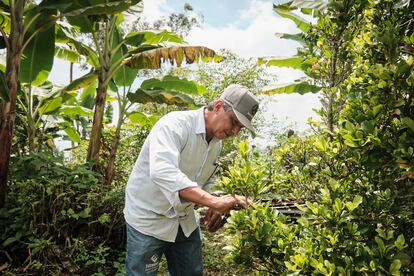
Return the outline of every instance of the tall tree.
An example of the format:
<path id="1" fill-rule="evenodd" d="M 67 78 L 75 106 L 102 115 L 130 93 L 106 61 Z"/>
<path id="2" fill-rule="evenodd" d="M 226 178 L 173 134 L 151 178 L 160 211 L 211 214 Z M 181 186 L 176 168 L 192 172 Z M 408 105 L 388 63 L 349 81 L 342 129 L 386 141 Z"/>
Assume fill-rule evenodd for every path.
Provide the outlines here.
<path id="1" fill-rule="evenodd" d="M 91 72 L 70 84 L 65 90 L 76 89 L 88 85 L 93 81 L 97 79 L 98 83 L 94 106 L 94 116 L 87 157 L 87 161 L 98 161 L 101 141 L 101 131 L 103 124 L 106 96 L 107 96 L 108 86 L 114 84 L 113 79 L 117 73 L 125 71 L 125 65 L 135 69 L 156 69 L 160 68 L 162 62 L 167 61 L 180 66 L 184 60 L 188 63 L 196 61 L 205 56 L 211 57 L 215 55 L 214 51 L 204 47 L 197 47 L 187 46 L 184 42 L 181 37 L 173 33 L 165 31 L 155 32 L 146 31 L 138 32 L 132 32 L 126 35 L 122 35 L 121 26 L 123 19 L 122 14 L 118 12 L 107 16 L 90 18 L 86 18 L 81 22 L 69 21 L 79 27 L 80 31 L 90 36 L 92 43 L 92 47 L 80 42 L 75 38 L 68 37 L 68 43 L 80 53 L 86 57 L 89 63 L 93 68 Z M 137 70 L 128 72 L 134 80 Z"/>
<path id="2" fill-rule="evenodd" d="M 43 51 L 42 46 L 45 43 L 49 45 L 54 44 L 54 29 L 56 20 L 66 16 L 75 22 L 80 21 L 84 18 L 116 13 L 126 9 L 134 3 L 130 1 L 102 0 L 75 2 L 67 0 L 44 0 L 38 5 L 31 1 L 21 0 L 0 1 L 0 15 L 2 19 L 0 26 L 1 39 L 7 50 L 5 74 L 4 78 L 6 85 L 2 87 L 0 110 L 1 117 L 0 122 L 0 207 L 4 207 L 7 187 L 7 178 L 12 142 L 15 117 L 17 94 L 19 87 L 19 81 L 32 84 L 40 84 L 46 80 L 52 62 L 49 55 L 50 51 Z"/>
<path id="3" fill-rule="evenodd" d="M 15 116 L 15 110 L 17 94 L 20 62 L 22 51 L 24 31 L 23 14 L 26 1 L 17 1 L 11 0 L 9 6 L 5 5 L 2 1 L 0 4 L 3 9 L 9 8 L 10 15 L 10 20 L 9 33 L 7 33 L 6 26 L 3 25 L 1 29 L 2 37 L 5 43 L 7 50 L 6 74 L 5 79 L 7 84 L 5 93 L 2 93 L 3 96 L 0 107 L 1 116 L 0 127 L 0 207 L 3 207 L 5 203 L 7 184 L 7 176 L 9 163 Z M 5 11 L 4 9 L 1 16 L 5 17 Z"/>

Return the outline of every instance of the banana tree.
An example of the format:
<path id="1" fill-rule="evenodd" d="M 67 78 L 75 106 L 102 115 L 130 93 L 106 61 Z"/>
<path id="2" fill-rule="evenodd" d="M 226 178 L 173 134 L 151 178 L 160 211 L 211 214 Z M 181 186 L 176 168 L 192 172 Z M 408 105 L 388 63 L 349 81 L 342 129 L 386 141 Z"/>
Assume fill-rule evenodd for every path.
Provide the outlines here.
<path id="1" fill-rule="evenodd" d="M 5 5 L 4 1 L 0 2 L 1 10 L 1 15 L 3 22 L 0 29 L 1 33 L 1 39 L 7 50 L 5 76 L 2 74 L 2 83 L 6 84 L 1 86 L 2 92 L 0 95 L 2 96 L 0 107 L 1 116 L 0 127 L 0 208 L 4 207 L 7 187 L 7 177 L 10 155 L 13 132 L 15 117 L 15 111 L 18 83 L 20 60 L 22 52 L 24 29 L 23 17 L 25 1 L 16 1 L 11 0 L 9 5 Z"/>
<path id="2" fill-rule="evenodd" d="M 79 88 L 88 81 L 98 80 L 98 84 L 94 107 L 94 116 L 88 149 L 87 161 L 98 161 L 99 156 L 101 131 L 103 124 L 104 110 L 108 87 L 118 73 L 126 71 L 120 68 L 127 66 L 133 69 L 151 69 L 160 68 L 162 62 L 169 61 L 173 64 L 180 66 L 183 61 L 190 63 L 198 60 L 203 57 L 214 57 L 214 51 L 204 47 L 196 47 L 183 45 L 184 41 L 177 35 L 171 32 L 163 31 L 157 33 L 148 31 L 138 32 L 132 32 L 123 37 L 120 26 L 123 19 L 121 14 L 116 14 L 105 18 L 100 21 L 99 28 L 87 28 L 91 26 L 95 26 L 91 20 L 85 19 L 90 24 L 79 24 L 81 32 L 89 33 L 93 42 L 92 48 L 71 37 L 67 43 L 72 46 L 80 53 L 87 58 L 93 69 L 92 71 L 69 85 L 70 89 Z M 136 75 L 137 70 L 128 72 L 130 78 L 134 79 Z"/>
<path id="3" fill-rule="evenodd" d="M 12 141 L 16 110 L 17 94 L 19 90 L 19 82 L 41 84 L 45 81 L 53 63 L 53 52 L 50 58 L 50 46 L 54 44 L 54 23 L 57 18 L 56 13 L 56 9 L 40 9 L 38 5 L 25 1 L 10 0 L 0 2 L 1 9 L 0 14 L 1 19 L 0 29 L 2 45 L 6 48 L 5 85 L 1 94 L 0 113 L 1 113 L 0 124 L 0 208 L 4 206 L 7 186 L 7 177 Z M 42 52 L 38 56 L 39 48 L 42 48 Z M 27 103 L 31 106 L 30 98 Z M 28 94 L 23 93 L 25 97 Z"/>
<path id="4" fill-rule="evenodd" d="M 11 150 L 16 109 L 17 94 L 20 82 L 29 84 L 28 92 L 32 91 L 30 85 L 41 85 L 46 80 L 53 62 L 53 50 L 50 52 L 50 45 L 54 45 L 54 37 L 55 22 L 63 17 L 70 18 L 75 21 L 80 21 L 84 18 L 116 13 L 126 9 L 134 3 L 130 1 L 98 0 L 87 0 L 82 2 L 67 0 L 44 0 L 37 6 L 36 2 L 23 0 L 1 0 L 0 5 L 0 47 L 6 48 L 6 65 L 4 69 L 5 74 L 3 78 L 6 85 L 2 87 L 0 111 L 0 208 L 4 206 L 7 187 L 7 176 Z M 31 112 L 32 108 L 29 96 L 27 99 Z M 43 45 L 48 45 L 44 49 Z M 52 57 L 49 56 L 52 51 Z"/>
<path id="5" fill-rule="evenodd" d="M 150 103 L 166 104 L 171 105 L 185 106 L 194 105 L 193 99 L 188 95 L 198 95 L 204 93 L 206 89 L 192 81 L 171 76 L 165 76 L 162 80 L 154 79 L 145 80 L 138 89 L 132 92 L 135 78 L 137 73 L 137 69 L 132 69 L 124 65 L 114 77 L 114 81 L 111 89 L 116 93 L 116 97 L 118 101 L 119 109 L 118 119 L 114 137 L 111 144 L 111 149 L 108 161 L 106 165 L 105 174 L 105 184 L 110 185 L 114 179 L 115 165 L 115 161 L 118 147 L 120 140 L 120 134 L 123 123 L 128 119 L 133 123 L 142 127 L 154 124 L 157 119 L 157 116 L 140 112 L 140 105 Z M 130 113 L 131 107 L 135 109 Z"/>
<path id="6" fill-rule="evenodd" d="M 141 32 L 132 32 L 124 36 L 121 29 L 116 24 L 111 35 L 111 45 L 107 49 L 110 53 L 109 70 L 105 73 L 105 78 L 101 75 L 99 67 L 101 58 L 92 56 L 91 48 L 71 38 L 67 43 L 78 49 L 82 53 L 89 53 L 89 62 L 93 67 L 92 71 L 71 83 L 63 91 L 70 91 L 85 87 L 89 87 L 83 92 L 88 91 L 94 81 L 98 80 L 98 87 L 105 87 L 105 100 L 108 88 L 116 93 L 119 106 L 119 112 L 115 136 L 112 142 L 111 153 L 105 169 L 105 181 L 108 185 L 113 181 L 115 159 L 118 146 L 121 127 L 125 120 L 128 110 L 137 99 L 127 97 L 133 88 L 133 84 L 140 69 L 159 69 L 163 61 L 168 61 L 179 66 L 185 61 L 191 63 L 201 59 L 205 61 L 220 61 L 220 57 L 214 56 L 214 52 L 207 48 L 182 45 L 183 41 L 177 34 L 164 31 L 158 32 L 145 31 Z M 166 103 L 178 103 L 182 104 L 191 102 L 191 99 L 177 92 L 192 93 L 201 93 L 202 88 L 191 82 L 170 77 L 165 79 L 161 83 L 156 81 L 144 81 L 140 98 L 142 104 L 142 96 L 146 95 L 146 101 L 150 101 Z M 92 127 L 92 132 L 88 149 L 88 160 L 97 160 L 100 148 L 100 139 L 102 123 L 101 119 L 101 127 L 98 128 L 95 120 Z M 155 93 L 154 87 L 159 92 L 163 90 L 164 94 L 145 94 L 147 92 Z M 147 118 L 135 113 L 131 118 Z M 166 47 L 168 43 L 181 44 L 177 46 Z M 95 100 L 95 118 L 97 111 L 96 105 L 99 101 Z M 166 98 L 167 92 L 170 98 Z M 89 94 L 86 92 L 84 96 Z"/>

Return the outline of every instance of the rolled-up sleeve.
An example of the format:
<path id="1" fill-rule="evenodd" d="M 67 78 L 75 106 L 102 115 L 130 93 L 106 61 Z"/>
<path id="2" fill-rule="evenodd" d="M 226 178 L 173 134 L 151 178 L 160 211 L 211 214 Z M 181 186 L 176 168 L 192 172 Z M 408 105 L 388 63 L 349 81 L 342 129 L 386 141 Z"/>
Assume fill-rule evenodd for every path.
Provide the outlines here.
<path id="1" fill-rule="evenodd" d="M 154 131 L 149 144 L 150 180 L 158 186 L 173 208 L 176 210 L 182 203 L 179 196 L 179 191 L 186 188 L 193 187 L 197 187 L 197 183 L 192 181 L 179 169 L 180 153 L 185 144 L 189 130 L 184 126 L 176 122 L 165 122 L 160 122 Z"/>

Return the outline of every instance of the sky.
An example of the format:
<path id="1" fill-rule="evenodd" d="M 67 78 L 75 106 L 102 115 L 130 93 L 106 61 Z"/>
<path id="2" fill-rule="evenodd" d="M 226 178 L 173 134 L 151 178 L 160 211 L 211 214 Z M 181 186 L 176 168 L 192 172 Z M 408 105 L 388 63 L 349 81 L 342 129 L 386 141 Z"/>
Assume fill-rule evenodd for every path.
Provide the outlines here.
<path id="1" fill-rule="evenodd" d="M 232 51 L 242 57 L 248 58 L 253 57 L 266 57 L 270 56 L 287 57 L 295 55 L 300 45 L 296 42 L 277 38 L 274 33 L 298 33 L 299 31 L 292 21 L 282 18 L 273 11 L 272 6 L 277 1 L 261 0 L 189 0 L 185 1 L 179 0 L 144 0 L 144 10 L 143 14 L 149 21 L 176 11 L 182 11 L 185 2 L 189 3 L 193 8 L 195 13 L 200 13 L 205 17 L 202 27 L 191 30 L 186 40 L 191 45 L 200 45 L 209 47 L 215 50 L 225 48 Z M 268 104 L 262 105 L 261 111 L 264 112 L 264 117 L 270 120 L 274 117 L 281 124 L 302 131 L 308 129 L 308 118 L 312 117 L 315 121 L 318 117 L 313 110 L 321 107 L 318 95 L 312 94 L 301 95 L 297 94 L 282 94 L 272 96 Z M 273 86 L 291 82 L 305 76 L 302 72 L 293 69 L 269 67 L 268 71 L 277 75 L 277 82 L 268 86 Z"/>
<path id="2" fill-rule="evenodd" d="M 161 17 L 166 16 L 173 12 L 182 12 L 185 3 L 189 3 L 193 8 L 195 13 L 201 13 L 204 18 L 203 26 L 192 29 L 185 39 L 190 45 L 201 45 L 217 50 L 225 48 L 242 57 L 252 58 L 275 56 L 280 57 L 288 57 L 296 54 L 297 49 L 300 45 L 296 42 L 277 38 L 274 33 L 298 33 L 299 31 L 293 22 L 282 18 L 272 10 L 272 5 L 277 1 L 263 0 L 167 0 L 144 0 L 144 9 L 142 15 L 149 21 L 153 21 Z M 321 107 L 317 94 L 308 94 L 304 95 L 294 94 L 271 95 L 261 107 L 261 111 L 268 120 L 275 118 L 281 124 L 302 131 L 309 128 L 307 124 L 308 118 L 312 117 L 315 121 L 318 117 L 313 110 Z M 277 83 L 269 83 L 269 87 L 291 82 L 305 76 L 302 72 L 293 69 L 269 67 L 268 71 L 277 75 Z M 52 81 L 63 84 L 68 82 L 68 73 L 64 73 L 69 67 L 68 63 L 58 59 L 51 74 Z M 76 69 L 74 77 L 80 77 L 83 73 Z"/>

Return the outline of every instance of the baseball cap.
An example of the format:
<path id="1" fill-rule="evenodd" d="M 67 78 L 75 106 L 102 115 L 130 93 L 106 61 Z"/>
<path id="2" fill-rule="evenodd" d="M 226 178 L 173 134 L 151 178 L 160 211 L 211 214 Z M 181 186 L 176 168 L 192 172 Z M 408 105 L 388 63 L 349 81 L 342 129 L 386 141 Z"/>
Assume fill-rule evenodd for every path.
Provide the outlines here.
<path id="1" fill-rule="evenodd" d="M 246 87 L 237 84 L 233 84 L 226 87 L 220 97 L 226 103 L 231 106 L 237 118 L 242 125 L 248 129 L 256 136 L 256 129 L 252 126 L 251 121 L 256 113 L 259 107 L 259 103 L 254 95 Z"/>

